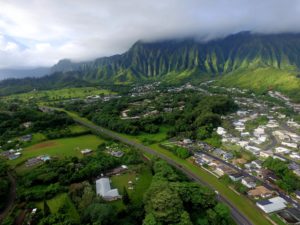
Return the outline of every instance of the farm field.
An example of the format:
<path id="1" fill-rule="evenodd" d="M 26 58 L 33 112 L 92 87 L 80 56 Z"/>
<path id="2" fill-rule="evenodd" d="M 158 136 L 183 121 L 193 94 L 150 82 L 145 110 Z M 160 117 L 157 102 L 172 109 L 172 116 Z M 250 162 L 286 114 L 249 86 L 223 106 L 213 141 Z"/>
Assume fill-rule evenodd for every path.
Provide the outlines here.
<path id="1" fill-rule="evenodd" d="M 84 98 L 88 96 L 100 95 L 104 95 L 115 94 L 114 92 L 104 89 L 99 89 L 95 87 L 84 87 L 80 88 L 66 88 L 57 90 L 37 91 L 33 91 L 26 93 L 10 95 L 5 98 L 9 100 L 16 99 L 27 101 L 29 100 L 48 101 L 54 101 L 66 99 L 79 98 Z"/>
<path id="2" fill-rule="evenodd" d="M 69 138 L 56 139 L 43 142 L 36 144 L 26 148 L 22 151 L 22 155 L 19 159 L 9 161 L 9 165 L 15 166 L 20 165 L 28 159 L 37 156 L 46 154 L 50 156 L 62 157 L 73 156 L 82 157 L 80 150 L 87 148 L 95 150 L 99 144 L 103 143 L 104 140 L 94 135 L 86 135 L 82 136 Z"/>
<path id="3" fill-rule="evenodd" d="M 61 193 L 63 194 L 59 194 L 53 198 L 49 200 L 47 200 L 47 203 L 49 206 L 51 213 L 57 213 L 59 209 L 63 206 L 64 206 L 67 208 L 67 212 L 74 220 L 79 221 L 80 219 L 79 215 L 76 209 L 71 200 L 67 194 L 68 193 Z M 35 205 L 40 209 L 43 210 L 43 202 L 39 202 Z"/>

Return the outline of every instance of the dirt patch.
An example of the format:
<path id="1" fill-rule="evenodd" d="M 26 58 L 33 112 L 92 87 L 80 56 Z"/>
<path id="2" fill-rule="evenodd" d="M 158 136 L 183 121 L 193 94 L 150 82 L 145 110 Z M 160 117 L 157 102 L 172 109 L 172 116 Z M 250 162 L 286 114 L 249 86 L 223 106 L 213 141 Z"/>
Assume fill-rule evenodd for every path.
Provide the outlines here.
<path id="1" fill-rule="evenodd" d="M 57 142 L 53 141 L 49 141 L 47 142 L 43 142 L 35 145 L 30 148 L 30 150 L 38 150 L 42 148 L 51 147 L 56 146 L 57 144 Z"/>

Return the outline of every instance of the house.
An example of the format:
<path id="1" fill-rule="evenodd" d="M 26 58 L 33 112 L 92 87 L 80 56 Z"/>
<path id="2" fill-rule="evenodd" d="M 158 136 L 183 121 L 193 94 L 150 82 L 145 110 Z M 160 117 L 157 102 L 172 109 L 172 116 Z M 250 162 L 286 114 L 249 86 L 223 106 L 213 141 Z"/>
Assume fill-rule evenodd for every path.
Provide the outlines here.
<path id="1" fill-rule="evenodd" d="M 277 155 L 275 155 L 274 154 L 273 159 L 278 159 L 282 161 L 286 161 L 286 159 Z"/>
<path id="2" fill-rule="evenodd" d="M 277 181 L 278 178 L 277 177 L 271 170 L 266 169 L 262 169 L 258 171 L 258 177 L 262 179 L 273 183 Z"/>
<path id="3" fill-rule="evenodd" d="M 298 191 L 295 191 L 296 198 L 300 199 L 300 190 L 296 190 Z"/>
<path id="4" fill-rule="evenodd" d="M 218 156 L 221 156 L 225 154 L 226 152 L 218 148 L 214 150 L 213 153 Z"/>
<path id="5" fill-rule="evenodd" d="M 30 134 L 26 135 L 25 135 L 21 137 L 20 136 L 20 140 L 24 142 L 28 142 L 32 140 L 32 135 Z"/>
<path id="6" fill-rule="evenodd" d="M 227 133 L 225 129 L 222 127 L 218 127 L 216 131 L 217 133 L 218 134 L 222 136 L 226 134 Z"/>
<path id="7" fill-rule="evenodd" d="M 97 195 L 99 195 L 105 200 L 110 201 L 118 199 L 122 196 L 119 195 L 118 189 L 111 189 L 110 182 L 109 178 L 101 178 L 97 180 L 96 181 L 96 191 Z"/>
<path id="8" fill-rule="evenodd" d="M 92 150 L 90 149 L 86 149 L 79 151 L 82 153 L 80 154 L 87 155 L 89 154 L 92 153 Z"/>
<path id="9" fill-rule="evenodd" d="M 183 141 L 183 144 L 188 145 L 188 144 L 192 144 L 192 140 L 190 139 L 183 139 L 182 143 Z"/>
<path id="10" fill-rule="evenodd" d="M 289 155 L 289 156 L 294 159 L 300 160 L 300 156 L 299 153 L 293 152 Z"/>
<path id="11" fill-rule="evenodd" d="M 260 148 L 253 146 L 248 145 L 248 146 L 245 147 L 245 149 L 253 153 L 254 154 L 260 154 L 258 153 L 262 150 Z"/>
<path id="12" fill-rule="evenodd" d="M 259 127 L 255 129 L 253 133 L 255 135 L 253 136 L 259 137 L 263 135 L 265 135 L 265 129 L 261 127 Z"/>
<path id="13" fill-rule="evenodd" d="M 287 135 L 285 131 L 279 130 L 275 130 L 277 131 L 273 131 L 272 134 L 279 139 L 282 140 L 290 141 L 290 139 L 291 139 L 289 135 Z"/>
<path id="14" fill-rule="evenodd" d="M 108 176 L 109 176 L 121 174 L 127 171 L 128 169 L 129 168 L 125 165 L 121 165 L 123 166 L 120 166 L 108 171 L 105 173 L 107 177 Z"/>
<path id="15" fill-rule="evenodd" d="M 233 154 L 231 153 L 225 153 L 223 156 L 224 161 L 225 160 L 229 160 L 233 158 Z"/>
<path id="16" fill-rule="evenodd" d="M 262 161 L 260 160 L 256 160 L 251 162 L 257 169 L 261 169 L 262 167 Z"/>
<path id="17" fill-rule="evenodd" d="M 238 116 L 245 116 L 249 113 L 246 111 L 239 110 L 236 112 Z"/>
<path id="18" fill-rule="evenodd" d="M 300 177 L 300 169 L 297 169 L 293 170 L 293 173 L 298 176 Z"/>
<path id="19" fill-rule="evenodd" d="M 232 173 L 234 174 L 229 174 L 229 177 L 231 180 L 236 182 L 242 179 L 243 178 L 243 174 L 239 173 Z"/>
<path id="20" fill-rule="evenodd" d="M 249 170 L 250 170 L 254 169 L 254 165 L 251 163 L 248 163 L 244 164 L 244 167 Z"/>
<path id="21" fill-rule="evenodd" d="M 254 179 L 250 177 L 244 177 L 246 178 L 242 178 L 241 183 L 247 187 L 249 188 L 253 188 L 256 187 L 256 183 Z"/>
<path id="22" fill-rule="evenodd" d="M 290 150 L 286 148 L 282 147 L 276 147 L 275 150 L 276 153 L 286 154 L 290 153 Z"/>
<path id="23" fill-rule="evenodd" d="M 270 197 L 275 193 L 264 186 L 257 186 L 256 188 L 249 191 L 248 190 L 248 194 L 250 197 L 257 198 L 266 198 Z"/>
<path id="24" fill-rule="evenodd" d="M 25 128 L 28 128 L 32 126 L 32 122 L 25 122 L 21 125 Z"/>
<path id="25" fill-rule="evenodd" d="M 241 136 L 244 137 L 250 136 L 250 133 L 248 132 L 243 132 L 242 131 Z"/>
<path id="26" fill-rule="evenodd" d="M 15 152 L 17 153 L 10 154 L 8 157 L 9 160 L 13 160 L 19 158 L 22 154 L 19 152 Z"/>
<path id="27" fill-rule="evenodd" d="M 266 150 L 268 151 L 261 151 L 260 153 L 260 157 L 265 158 L 272 157 L 273 156 L 273 152 L 270 150 Z"/>
<path id="28" fill-rule="evenodd" d="M 288 147 L 297 149 L 298 147 L 297 143 L 283 142 L 281 142 L 281 144 Z"/>
<path id="29" fill-rule="evenodd" d="M 241 147 L 243 148 L 247 146 L 249 143 L 248 141 L 239 141 L 237 144 Z"/>
<path id="30" fill-rule="evenodd" d="M 121 151 L 110 151 L 110 154 L 115 157 L 119 158 L 123 156 L 125 154 Z"/>
<path id="31" fill-rule="evenodd" d="M 226 174 L 231 174 L 235 173 L 235 171 L 229 167 L 226 166 L 222 164 L 223 165 L 218 165 L 215 170 L 216 171 L 214 171 L 217 175 L 222 176 Z"/>
<path id="32" fill-rule="evenodd" d="M 286 207 L 287 202 L 282 198 L 280 197 L 275 197 L 273 198 L 259 201 L 255 204 L 260 208 L 266 213 L 270 213 L 282 210 L 282 209 L 286 208 Z"/>

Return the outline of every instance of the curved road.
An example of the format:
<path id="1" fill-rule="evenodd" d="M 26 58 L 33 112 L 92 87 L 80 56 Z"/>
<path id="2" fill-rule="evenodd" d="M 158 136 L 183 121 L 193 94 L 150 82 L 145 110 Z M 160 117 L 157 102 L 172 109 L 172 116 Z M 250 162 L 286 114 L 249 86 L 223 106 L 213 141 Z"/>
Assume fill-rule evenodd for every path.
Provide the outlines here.
<path id="1" fill-rule="evenodd" d="M 73 117 L 74 121 L 95 131 L 110 137 L 114 139 L 134 147 L 141 150 L 145 152 L 159 157 L 175 167 L 186 174 L 189 178 L 202 185 L 208 186 L 214 190 L 210 185 L 202 180 L 201 180 L 199 176 L 193 173 L 173 160 L 160 153 L 157 152 L 148 147 L 136 142 L 123 137 L 107 129 L 92 124 Z M 218 195 L 217 197 L 219 201 L 226 203 L 229 207 L 231 211 L 232 216 L 236 223 L 240 225 L 253 225 L 251 221 L 243 214 L 231 204 L 232 203 L 222 196 Z"/>

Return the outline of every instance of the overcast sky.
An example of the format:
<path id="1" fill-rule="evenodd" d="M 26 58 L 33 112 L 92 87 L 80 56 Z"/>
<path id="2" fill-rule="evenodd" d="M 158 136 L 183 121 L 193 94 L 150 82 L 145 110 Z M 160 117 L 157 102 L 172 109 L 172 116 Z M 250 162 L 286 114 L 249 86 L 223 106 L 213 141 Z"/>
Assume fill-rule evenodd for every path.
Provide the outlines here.
<path id="1" fill-rule="evenodd" d="M 126 51 L 136 40 L 145 40 L 149 41 L 162 39 L 195 36 L 207 39 L 223 36 L 228 34 L 246 30 L 268 33 L 277 32 L 300 32 L 300 0 L 0 0 L 0 68 L 32 66 L 48 66 L 52 65 L 62 58 L 68 58 L 78 61 L 91 59 L 102 56 L 107 56 Z"/>

